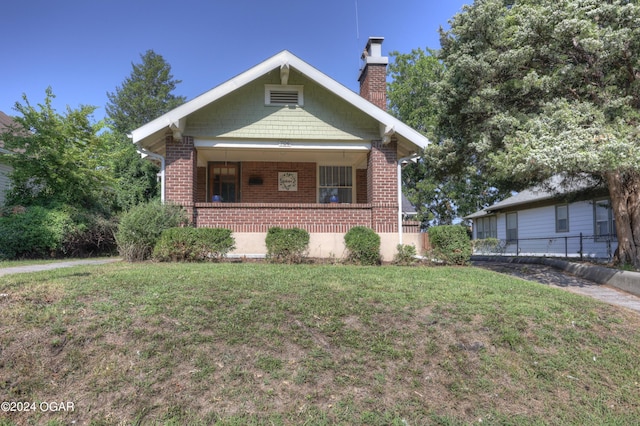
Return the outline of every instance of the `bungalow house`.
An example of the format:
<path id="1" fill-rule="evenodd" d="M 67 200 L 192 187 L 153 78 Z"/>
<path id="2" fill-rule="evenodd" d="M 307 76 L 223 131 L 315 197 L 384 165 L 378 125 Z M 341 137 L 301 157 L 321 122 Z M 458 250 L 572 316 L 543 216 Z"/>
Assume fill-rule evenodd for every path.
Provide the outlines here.
<path id="1" fill-rule="evenodd" d="M 559 188 L 559 178 L 555 178 L 547 185 L 530 188 L 491 206 L 463 218 L 472 221 L 473 239 L 480 240 L 494 237 L 502 242 L 496 251 L 494 247 L 477 250 L 477 252 L 497 251 L 499 254 L 514 255 L 577 257 L 610 260 L 617 246 L 615 223 L 606 188 L 583 182 L 570 188 Z"/>
<path id="2" fill-rule="evenodd" d="M 429 142 L 423 135 L 386 113 L 386 69 L 389 59 L 381 55 L 383 38 L 371 37 L 362 55 L 363 65 L 359 73 L 360 96 L 287 51 L 283 51 L 215 88 L 133 131 L 131 137 L 142 156 L 160 162 L 162 201 L 177 203 L 185 207 L 195 226 L 231 228 L 236 240 L 236 255 L 260 255 L 266 253 L 264 241 L 269 227 L 301 227 L 310 233 L 310 257 L 343 256 L 343 235 L 354 226 L 368 226 L 380 235 L 383 259 L 391 259 L 398 243 L 413 244 L 420 250 L 419 226 L 405 226 L 402 205 L 400 170 L 403 164 L 417 156 Z"/>
<path id="3" fill-rule="evenodd" d="M 9 174 L 12 170 L 10 166 L 2 162 L 2 154 L 9 154 L 10 152 L 4 148 L 2 140 L 0 138 L 0 207 L 4 205 L 5 199 L 5 195 L 6 191 L 10 188 L 10 183 Z M 13 120 L 7 115 L 0 110 L 0 135 L 11 125 Z"/>

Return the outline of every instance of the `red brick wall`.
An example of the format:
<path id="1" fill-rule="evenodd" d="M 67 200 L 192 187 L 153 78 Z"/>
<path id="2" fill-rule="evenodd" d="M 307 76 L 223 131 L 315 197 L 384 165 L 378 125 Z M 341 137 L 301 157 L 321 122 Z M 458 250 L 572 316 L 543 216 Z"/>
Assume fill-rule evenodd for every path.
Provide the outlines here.
<path id="1" fill-rule="evenodd" d="M 369 205 L 316 204 L 311 206 L 307 204 L 283 204 L 210 203 L 196 205 L 195 224 L 199 227 L 223 227 L 236 232 L 267 232 L 270 227 L 279 226 L 284 228 L 301 227 L 311 233 L 346 233 L 352 226 L 371 226 L 371 210 Z"/>
<path id="2" fill-rule="evenodd" d="M 368 203 L 367 192 L 368 185 L 367 184 L 367 173 L 368 175 L 367 169 L 356 169 L 356 203 Z"/>
<path id="3" fill-rule="evenodd" d="M 165 143 L 166 149 L 165 188 L 165 201 L 178 203 L 186 207 L 192 206 L 196 195 L 196 181 L 197 177 L 196 172 L 197 156 L 192 137 L 184 137 L 179 141 L 174 141 L 173 136 L 167 136 Z"/>
<path id="4" fill-rule="evenodd" d="M 384 110 L 386 110 L 387 101 L 386 88 L 386 64 L 367 64 L 360 77 L 360 95 Z"/>
<path id="5" fill-rule="evenodd" d="M 317 203 L 316 184 L 316 163 L 276 162 L 269 163 L 265 162 L 243 162 L 241 165 L 242 182 L 241 183 L 241 201 L 244 203 Z M 298 178 L 298 191 L 278 191 L 278 172 L 297 172 Z M 250 185 L 248 180 L 252 177 L 259 177 L 263 180 L 261 185 Z"/>
<path id="6" fill-rule="evenodd" d="M 197 176 L 196 191 L 197 195 L 196 198 L 196 202 L 207 202 L 207 196 L 206 192 L 207 184 L 206 180 L 207 178 L 207 167 L 197 167 Z"/>
<path id="7" fill-rule="evenodd" d="M 372 205 L 372 227 L 377 232 L 398 232 L 397 167 L 396 141 L 393 141 L 386 145 L 379 141 L 372 141 L 372 147 L 368 159 L 367 191 L 369 200 Z"/>

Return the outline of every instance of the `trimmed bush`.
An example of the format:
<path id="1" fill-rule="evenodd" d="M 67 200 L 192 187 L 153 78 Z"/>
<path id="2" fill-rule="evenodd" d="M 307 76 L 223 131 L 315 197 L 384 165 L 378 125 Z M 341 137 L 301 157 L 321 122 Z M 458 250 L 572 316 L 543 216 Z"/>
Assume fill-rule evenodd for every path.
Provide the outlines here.
<path id="1" fill-rule="evenodd" d="M 126 261 L 142 261 L 148 259 L 151 255 L 155 246 L 163 231 L 169 228 L 182 226 L 188 223 L 187 215 L 182 207 L 174 204 L 161 204 L 159 201 L 137 205 L 124 214 L 121 218 L 116 237 L 119 253 Z"/>
<path id="2" fill-rule="evenodd" d="M 163 231 L 153 251 L 153 259 L 160 261 L 203 261 L 205 260 L 216 261 L 224 257 L 227 253 L 235 248 L 235 241 L 230 230 L 221 228 L 205 228 L 177 227 L 167 229 Z"/>
<path id="3" fill-rule="evenodd" d="M 432 227 L 428 229 L 429 239 L 432 249 L 432 254 L 435 258 L 448 264 L 461 265 L 467 264 L 470 258 L 472 251 L 471 241 L 466 228 L 461 225 L 445 225 Z"/>
<path id="4" fill-rule="evenodd" d="M 8 215 L 0 216 L 0 258 L 10 259 L 19 258 L 30 258 L 53 257 L 63 252 L 63 242 L 65 237 L 74 226 L 71 214 L 63 208 L 47 208 L 40 206 L 20 207 L 16 205 Z"/>
<path id="5" fill-rule="evenodd" d="M 363 226 L 357 226 L 350 229 L 345 235 L 344 239 L 345 245 L 348 251 L 347 260 L 356 263 L 363 265 L 373 265 L 380 264 L 381 259 L 380 252 L 380 236 L 371 229 Z"/>
<path id="6" fill-rule="evenodd" d="M 308 249 L 310 237 L 309 233 L 305 230 L 300 228 L 291 228 L 285 229 L 278 227 L 271 227 L 268 231 L 265 241 L 267 248 L 267 258 L 271 261 L 277 263 L 301 263 L 306 256 Z"/>
<path id="7" fill-rule="evenodd" d="M 417 262 L 416 253 L 416 249 L 414 245 L 397 244 L 397 252 L 394 257 L 393 264 L 405 266 L 414 264 Z"/>

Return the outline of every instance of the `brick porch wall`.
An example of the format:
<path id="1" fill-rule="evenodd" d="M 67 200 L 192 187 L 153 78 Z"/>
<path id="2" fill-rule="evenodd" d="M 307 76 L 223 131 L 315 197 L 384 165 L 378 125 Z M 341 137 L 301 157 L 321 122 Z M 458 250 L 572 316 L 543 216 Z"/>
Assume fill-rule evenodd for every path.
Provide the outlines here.
<path id="1" fill-rule="evenodd" d="M 184 137 L 179 141 L 175 141 L 172 136 L 167 136 L 165 141 L 166 151 L 166 164 L 165 172 L 166 176 L 165 189 L 165 199 L 170 202 L 178 203 L 186 207 L 192 206 L 196 196 L 196 189 L 197 173 L 196 175 L 197 154 L 191 137 Z"/>
<path id="2" fill-rule="evenodd" d="M 356 169 L 356 203 L 368 203 L 367 192 L 368 185 L 367 184 L 367 173 L 368 175 L 367 169 Z"/>
<path id="3" fill-rule="evenodd" d="M 301 204 L 221 203 L 196 203 L 194 216 L 196 227 L 221 227 L 229 229 L 235 232 L 267 232 L 270 227 L 277 226 L 285 228 L 298 227 L 305 229 L 310 233 L 345 233 L 354 226 L 365 226 L 370 227 L 372 215 L 371 206 L 367 204 Z"/>
<path id="4" fill-rule="evenodd" d="M 241 201 L 244 203 L 270 203 L 274 202 L 283 203 L 316 203 L 317 199 L 316 186 L 316 163 L 288 162 L 243 162 L 241 165 L 242 172 L 241 193 Z M 278 172 L 297 172 L 298 178 L 298 191 L 278 191 Z M 259 177 L 263 180 L 261 185 L 250 185 L 248 180 L 252 177 Z"/>
<path id="5" fill-rule="evenodd" d="M 197 176 L 196 191 L 197 195 L 196 198 L 196 202 L 207 202 L 207 184 L 206 180 L 207 176 L 207 167 L 197 167 Z"/>
<path id="6" fill-rule="evenodd" d="M 367 191 L 369 200 L 372 206 L 372 228 L 379 233 L 393 233 L 398 232 L 398 222 L 397 164 L 396 143 L 397 142 L 393 141 L 386 145 L 379 141 L 372 141 L 372 145 L 368 160 Z"/>

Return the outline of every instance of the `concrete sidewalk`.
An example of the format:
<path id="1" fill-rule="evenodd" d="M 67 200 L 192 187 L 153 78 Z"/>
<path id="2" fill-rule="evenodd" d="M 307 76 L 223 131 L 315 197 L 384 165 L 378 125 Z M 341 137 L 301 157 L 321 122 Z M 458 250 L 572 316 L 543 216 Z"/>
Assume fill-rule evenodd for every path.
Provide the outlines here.
<path id="1" fill-rule="evenodd" d="M 640 273 L 621 271 L 594 265 L 577 264 L 560 260 L 544 258 L 530 258 L 526 257 L 510 258 L 498 256 L 472 256 L 472 263 L 476 266 L 499 272 L 517 276 L 524 279 L 558 287 L 579 294 L 591 297 L 610 304 L 627 308 L 640 313 Z"/>
<path id="2" fill-rule="evenodd" d="M 44 271 L 56 269 L 85 265 L 97 265 L 122 261 L 122 259 L 118 258 L 105 258 L 103 259 L 89 259 L 70 261 L 65 261 L 42 264 L 38 264 L 19 266 L 14 267 L 0 268 L 0 277 L 5 275 L 23 273 Z"/>

